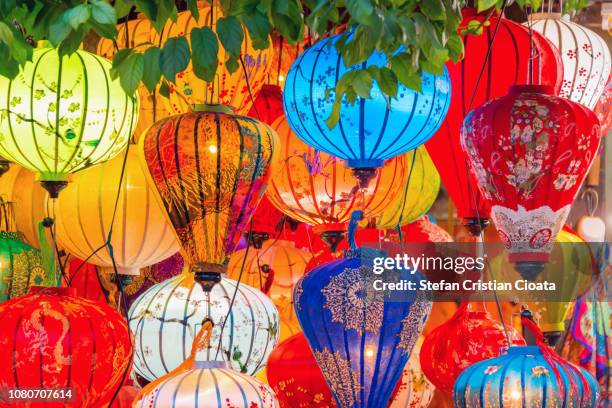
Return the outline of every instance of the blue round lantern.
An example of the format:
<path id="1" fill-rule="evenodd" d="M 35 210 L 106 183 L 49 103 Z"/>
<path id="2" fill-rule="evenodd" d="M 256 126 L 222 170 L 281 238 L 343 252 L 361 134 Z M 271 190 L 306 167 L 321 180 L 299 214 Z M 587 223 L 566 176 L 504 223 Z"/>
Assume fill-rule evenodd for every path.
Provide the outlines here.
<path id="1" fill-rule="evenodd" d="M 599 394 L 598 382 L 587 371 L 568 362 L 564 362 L 559 358 L 552 360 L 545 357 L 540 346 L 517 346 L 508 348 L 507 353 L 499 357 L 482 361 L 472 365 L 463 371 L 455 382 L 453 394 L 455 408 L 495 408 L 518 407 L 542 408 L 553 407 L 576 407 L 585 408 L 596 407 Z"/>
<path id="2" fill-rule="evenodd" d="M 412 290 L 396 291 L 391 293 L 375 289 L 375 280 L 390 282 L 415 282 L 417 287 L 422 276 L 418 273 L 413 275 L 407 270 L 385 270 L 381 276 L 373 273 L 373 258 L 386 256 L 382 251 L 362 247 L 355 253 L 361 256 L 329 262 L 313 269 L 300 280 L 295 288 L 294 303 L 299 322 L 325 378 L 339 407 L 344 408 L 382 408 L 386 407 L 430 312 L 431 304 L 425 292 Z"/>
<path id="3" fill-rule="evenodd" d="M 335 98 L 334 90 L 337 82 L 345 72 L 371 66 L 387 66 L 388 58 L 384 53 L 374 52 L 365 63 L 347 68 L 341 56 L 334 45 L 342 35 L 337 35 L 318 42 L 301 54 L 292 65 L 286 79 L 283 97 L 285 113 L 289 124 L 293 130 L 304 142 L 317 149 L 346 160 L 349 167 L 360 169 L 381 167 L 384 160 L 406 152 L 419 146 L 429 139 L 439 128 L 448 110 L 451 90 L 449 75 L 445 66 L 443 75 L 434 75 L 424 72 L 421 77 L 422 88 L 420 93 L 400 84 L 395 98 L 388 99 L 374 81 L 369 99 L 358 98 L 352 106 L 343 99 L 338 125 L 331 129 L 326 126 L 326 119 L 330 116 Z"/>

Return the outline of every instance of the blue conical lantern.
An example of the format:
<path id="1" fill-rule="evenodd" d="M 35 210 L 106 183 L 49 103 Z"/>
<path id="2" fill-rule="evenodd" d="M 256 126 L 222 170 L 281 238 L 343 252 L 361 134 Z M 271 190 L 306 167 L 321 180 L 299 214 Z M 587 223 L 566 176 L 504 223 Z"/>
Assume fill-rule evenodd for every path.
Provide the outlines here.
<path id="1" fill-rule="evenodd" d="M 455 408 L 505 408 L 522 407 L 537 408 L 560 407 L 574 407 L 587 408 L 596 407 L 599 394 L 598 382 L 587 371 L 557 357 L 553 359 L 547 357 L 540 346 L 518 346 L 509 348 L 505 355 L 479 362 L 465 369 L 455 382 L 453 394 Z"/>
<path id="2" fill-rule="evenodd" d="M 299 322 L 308 341 L 318 364 L 340 408 L 384 408 L 387 403 L 428 317 L 432 305 L 424 292 L 407 290 L 391 294 L 374 289 L 376 279 L 388 282 L 418 282 L 423 276 L 404 270 L 387 270 L 381 275 L 373 274 L 373 258 L 386 255 L 380 251 L 367 248 L 362 248 L 356 251 L 359 256 L 329 262 L 314 269 L 304 276 L 297 284 L 294 295 L 294 302 Z"/>
<path id="3" fill-rule="evenodd" d="M 371 99 L 358 98 L 353 105 L 343 100 L 338 125 L 331 129 L 326 126 L 326 119 L 330 116 L 335 98 L 334 89 L 339 78 L 347 71 L 372 66 L 385 67 L 389 58 L 382 52 L 374 52 L 365 63 L 347 68 L 341 56 L 334 45 L 342 35 L 337 35 L 318 42 L 301 54 L 296 60 L 288 73 L 283 94 L 285 114 L 292 129 L 304 142 L 317 149 L 346 160 L 349 167 L 360 169 L 380 167 L 384 160 L 416 148 L 429 139 L 440 126 L 448 110 L 450 99 L 450 79 L 445 66 L 442 75 L 434 75 L 424 72 L 421 76 L 422 89 L 420 93 L 400 84 L 396 97 L 389 100 L 375 82 L 370 93 Z"/>

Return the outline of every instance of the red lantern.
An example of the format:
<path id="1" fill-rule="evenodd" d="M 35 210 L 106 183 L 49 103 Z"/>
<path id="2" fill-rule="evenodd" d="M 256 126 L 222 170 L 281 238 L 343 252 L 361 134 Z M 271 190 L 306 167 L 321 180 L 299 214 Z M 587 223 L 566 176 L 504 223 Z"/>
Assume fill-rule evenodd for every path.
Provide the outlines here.
<path id="1" fill-rule="evenodd" d="M 594 113 L 579 103 L 555 96 L 551 87 L 539 85 L 512 86 L 509 94 L 482 105 L 471 112 L 466 118 L 462 132 L 461 142 L 482 193 L 492 204 L 492 216 L 501 239 L 506 243 L 510 259 L 525 279 L 534 279 L 544 267 L 557 235 L 565 223 L 575 197 L 597 152 L 600 142 L 599 123 Z"/>
<path id="2" fill-rule="evenodd" d="M 291 240 L 293 226 L 287 217 L 272 205 L 265 194 L 259 202 L 250 222 L 246 228 L 246 232 L 249 237 L 249 243 L 256 248 L 260 248 L 265 240 L 283 237 L 283 239 Z"/>
<path id="3" fill-rule="evenodd" d="M 453 242 L 453 239 L 449 233 L 439 226 L 431 222 L 428 216 L 422 216 L 421 218 L 411 223 L 401 227 L 402 239 L 405 242 L 418 243 L 426 243 Z"/>
<path id="4" fill-rule="evenodd" d="M 451 394 L 455 380 L 464 369 L 479 361 L 499 356 L 500 350 L 508 345 L 503 326 L 500 322 L 494 320 L 488 312 L 482 311 L 469 311 L 469 303 L 463 303 L 450 320 L 435 329 L 425 337 L 420 353 L 420 360 L 422 369 L 428 379 L 439 389 L 447 394 Z M 520 334 L 508 326 L 507 329 L 512 345 L 525 345 L 525 341 Z"/>
<path id="5" fill-rule="evenodd" d="M 127 323 L 119 313 L 105 304 L 77 297 L 73 288 L 45 288 L 35 287 L 28 294 L 4 303 L 0 304 L 0 362 L 0 389 L 17 388 L 41 388 L 50 389 L 71 388 L 74 401 L 66 404 L 62 402 L 44 404 L 45 407 L 106 407 L 124 380 L 132 362 L 132 347 Z M 34 406 L 27 403 L 14 406 Z"/>
<path id="6" fill-rule="evenodd" d="M 314 357 L 307 341 L 301 332 L 281 342 L 270 355 L 267 362 L 267 378 L 277 397 L 281 408 L 327 408 L 336 406 L 328 386 Z"/>
<path id="7" fill-rule="evenodd" d="M 611 75 L 606 86 L 595 107 L 594 111 L 598 118 L 600 122 L 601 128 L 601 133 L 602 137 L 606 135 L 609 130 L 612 126 L 612 75 Z"/>
<path id="8" fill-rule="evenodd" d="M 480 35 L 467 35 L 463 37 L 465 49 L 464 58 L 457 63 L 448 62 L 447 66 L 451 80 L 452 88 L 450 108 L 444 122 L 439 130 L 425 145 L 440 174 L 443 183 L 457 209 L 458 216 L 464 219 L 464 223 L 474 235 L 479 235 L 482 227 L 488 225 L 490 206 L 478 190 L 476 182 L 470 174 L 460 143 L 460 131 L 462 122 L 470 109 L 506 93 L 509 86 L 529 82 L 530 36 L 528 29 L 517 23 L 497 16 L 492 16 Z M 532 32 L 534 56 L 533 63 L 533 82 L 554 86 L 558 91 L 563 76 L 560 55 L 554 46 L 545 38 L 537 32 Z M 474 9 L 464 9 L 463 28 L 471 20 L 483 18 L 474 12 Z M 494 35 L 495 35 L 488 61 L 487 51 Z M 487 62 L 481 78 L 481 70 L 486 60 Z M 477 90 L 472 101 L 473 89 Z"/>
<path id="9" fill-rule="evenodd" d="M 140 389 L 132 385 L 123 385 L 119 391 L 110 408 L 131 408 L 132 404 L 136 397 Z"/>
<path id="10" fill-rule="evenodd" d="M 281 89 L 278 85 L 271 85 L 267 84 L 262 86 L 262 89 L 260 90 L 255 98 L 253 105 L 248 113 L 248 116 L 255 118 L 270 125 L 279 117 L 284 114 L 283 107 L 283 103 Z"/>

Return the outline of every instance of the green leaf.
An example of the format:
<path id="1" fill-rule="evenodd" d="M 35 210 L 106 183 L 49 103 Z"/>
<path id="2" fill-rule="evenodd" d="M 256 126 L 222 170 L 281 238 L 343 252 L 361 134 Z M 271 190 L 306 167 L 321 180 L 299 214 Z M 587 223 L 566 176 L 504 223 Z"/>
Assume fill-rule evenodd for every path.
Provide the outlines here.
<path id="1" fill-rule="evenodd" d="M 398 91 L 398 79 L 395 73 L 390 69 L 386 67 L 381 67 L 379 71 L 379 75 L 377 79 L 377 83 L 384 94 L 392 98 L 396 98 Z"/>
<path id="2" fill-rule="evenodd" d="M 0 75 L 12 79 L 18 75 L 19 71 L 19 64 L 15 60 L 11 58 L 10 50 L 8 46 L 0 42 L 0 60 L 4 62 L 0 66 Z"/>
<path id="3" fill-rule="evenodd" d="M 176 75 L 186 69 L 189 63 L 190 57 L 190 52 L 188 43 L 186 37 L 175 37 L 173 38 L 169 38 L 161 51 L 160 58 L 160 64 L 162 73 L 169 81 L 174 82 Z"/>
<path id="4" fill-rule="evenodd" d="M 477 0 L 477 8 L 478 12 L 483 12 L 481 11 L 487 10 L 493 7 L 496 7 L 498 3 L 498 0 Z"/>
<path id="5" fill-rule="evenodd" d="M 157 47 L 150 47 L 145 51 L 143 56 L 144 64 L 146 68 L 142 76 L 142 80 L 145 86 L 149 92 L 153 91 L 160 80 L 162 75 L 160 67 L 160 58 L 161 50 Z"/>
<path id="6" fill-rule="evenodd" d="M 246 26 L 251 38 L 253 45 L 256 49 L 266 49 L 269 45 L 269 37 L 272 30 L 272 26 L 266 16 L 256 11 L 255 13 L 248 15 L 241 19 L 241 20 Z"/>
<path id="7" fill-rule="evenodd" d="M 331 129 L 335 127 L 339 121 L 341 104 L 340 98 L 336 98 L 333 105 L 332 106 L 332 110 L 329 117 L 326 120 L 326 124 L 329 129 Z"/>
<path id="8" fill-rule="evenodd" d="M 133 95 L 136 91 L 140 82 L 143 77 L 144 69 L 144 58 L 142 53 L 131 53 L 121 64 L 118 68 L 120 83 L 125 92 L 129 95 Z"/>
<path id="9" fill-rule="evenodd" d="M 58 15 L 54 20 L 49 27 L 49 31 L 48 38 L 52 45 L 56 47 L 69 35 L 71 31 L 71 27 L 65 20 L 63 15 Z"/>
<path id="10" fill-rule="evenodd" d="M 194 73 L 200 78 L 207 82 L 213 82 L 218 63 L 218 53 L 219 47 L 216 34 L 209 27 L 204 27 L 202 28 L 194 28 L 190 35 L 192 51 L 192 64 L 194 69 Z"/>
<path id="11" fill-rule="evenodd" d="M 70 26 L 73 30 L 77 30 L 83 23 L 87 22 L 91 15 L 91 7 L 87 4 L 81 4 L 77 6 L 67 10 L 64 14 L 64 19 Z"/>
<path id="12" fill-rule="evenodd" d="M 449 55 L 452 61 L 455 62 L 459 61 L 459 60 L 463 54 L 464 50 L 464 44 L 460 36 L 456 34 L 454 34 L 449 37 L 447 44 L 447 47 L 449 51 Z"/>
<path id="13" fill-rule="evenodd" d="M 368 25 L 372 16 L 374 12 L 374 8 L 370 0 L 345 0 L 345 5 L 352 18 L 357 22 L 361 24 Z"/>
<path id="14" fill-rule="evenodd" d="M 115 0 L 114 5 L 114 7 L 117 19 L 119 19 L 125 17 L 131 10 L 134 5 L 134 4 L 133 0 Z"/>
<path id="15" fill-rule="evenodd" d="M 410 56 L 404 53 L 402 53 L 390 58 L 389 63 L 391 69 L 401 83 L 410 88 L 420 92 L 421 90 L 421 77 L 418 71 L 416 71 L 412 63 Z"/>
<path id="16" fill-rule="evenodd" d="M 60 56 L 69 55 L 73 53 L 78 50 L 85 36 L 85 31 L 82 27 L 77 30 L 72 32 L 63 40 L 58 48 L 58 52 Z"/>
<path id="17" fill-rule="evenodd" d="M 9 46 L 9 47 L 13 45 L 14 41 L 14 37 L 13 32 L 9 26 L 4 22 L 0 20 L 0 41 Z"/>
<path id="18" fill-rule="evenodd" d="M 119 74 L 118 69 L 121 65 L 134 51 L 129 48 L 124 48 L 126 49 L 121 49 L 116 52 L 113 58 L 111 71 L 110 72 L 111 79 L 115 80 Z"/>
<path id="19" fill-rule="evenodd" d="M 434 20 L 445 20 L 446 18 L 445 9 L 444 5 L 441 0 L 421 0 L 420 4 L 420 8 L 424 15 L 426 15 L 429 19 Z"/>
<path id="20" fill-rule="evenodd" d="M 168 83 L 166 80 L 162 80 L 161 84 L 159 88 L 159 94 L 164 97 L 167 98 L 169 98 L 170 92 L 170 88 Z"/>
<path id="21" fill-rule="evenodd" d="M 244 33 L 241 25 L 239 21 L 236 17 L 230 16 L 228 17 L 223 17 L 218 20 L 216 25 L 218 37 L 226 51 L 233 56 L 236 57 L 240 55 L 242 42 L 244 37 Z"/>
<path id="22" fill-rule="evenodd" d="M 198 21 L 200 13 L 199 15 L 198 1 L 196 0 L 186 0 L 188 9 L 191 13 L 195 20 Z"/>
<path id="23" fill-rule="evenodd" d="M 238 64 L 237 58 L 230 56 L 226 62 L 225 61 L 225 65 L 230 74 L 231 74 L 237 71 L 239 67 L 239 62 Z"/>
<path id="24" fill-rule="evenodd" d="M 144 13 L 147 18 L 152 21 L 155 21 L 157 17 L 157 11 L 158 9 L 156 0 L 133 0 L 138 10 Z"/>
<path id="25" fill-rule="evenodd" d="M 95 21 L 102 25 L 115 25 L 117 18 L 115 10 L 110 4 L 104 1 L 100 0 L 91 0 L 91 15 Z"/>
<path id="26" fill-rule="evenodd" d="M 364 99 L 370 98 L 370 93 L 372 86 L 372 77 L 370 73 L 366 70 L 358 70 L 351 83 L 352 88 L 354 89 L 358 96 Z"/>

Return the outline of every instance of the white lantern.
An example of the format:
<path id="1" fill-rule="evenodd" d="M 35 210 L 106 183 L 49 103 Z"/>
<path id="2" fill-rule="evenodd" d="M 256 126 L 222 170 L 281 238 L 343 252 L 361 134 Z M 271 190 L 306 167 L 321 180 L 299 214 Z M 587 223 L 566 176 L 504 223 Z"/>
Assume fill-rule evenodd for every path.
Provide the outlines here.
<path id="1" fill-rule="evenodd" d="M 412 352 L 409 360 L 404 369 L 399 384 L 398 382 L 397 390 L 389 404 L 389 408 L 423 408 L 428 407 L 432 400 L 435 392 L 435 386 L 427 379 L 422 370 L 419 359 L 421 346 L 423 342 L 423 337 L 420 337 Z"/>
<path id="2" fill-rule="evenodd" d="M 577 224 L 577 233 L 584 241 L 589 242 L 602 242 L 605 240 L 606 232 L 606 226 L 604 221 L 600 218 L 596 216 L 584 216 L 580 218 Z"/>
<path id="3" fill-rule="evenodd" d="M 563 82 L 559 96 L 581 103 L 591 109 L 594 108 L 605 87 L 611 68 L 611 59 L 610 52 L 606 43 L 599 35 L 585 27 L 570 21 L 568 16 L 563 16 L 559 13 L 537 13 L 532 16 L 532 29 L 541 33 L 559 49 L 562 59 L 564 71 Z M 530 25 L 529 21 L 523 25 Z"/>
<path id="4" fill-rule="evenodd" d="M 261 292 L 245 284 L 224 277 L 207 293 L 194 281 L 192 273 L 184 273 L 178 276 L 153 286 L 141 295 L 132 305 L 128 314 L 130 328 L 134 336 L 134 368 L 139 375 L 148 380 L 153 380 L 168 373 L 180 365 L 189 355 L 195 337 L 208 317 L 213 321 L 214 327 L 210 344 L 205 354 L 208 361 L 229 361 L 235 370 L 253 375 L 263 368 L 269 355 L 278 342 L 279 330 L 279 314 L 271 300 Z M 237 285 L 238 290 L 230 312 L 230 307 Z"/>

